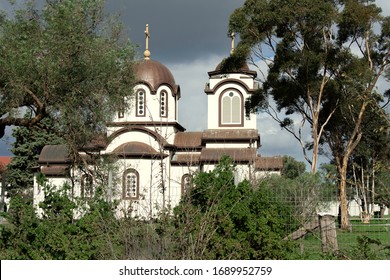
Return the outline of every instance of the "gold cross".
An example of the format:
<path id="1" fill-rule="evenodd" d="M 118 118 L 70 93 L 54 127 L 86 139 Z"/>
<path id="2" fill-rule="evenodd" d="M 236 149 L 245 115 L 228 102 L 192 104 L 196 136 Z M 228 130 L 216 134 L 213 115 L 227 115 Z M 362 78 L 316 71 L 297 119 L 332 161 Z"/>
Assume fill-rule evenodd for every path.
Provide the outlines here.
<path id="1" fill-rule="evenodd" d="M 145 37 L 146 35 L 146 44 L 144 54 L 144 58 L 145 60 L 149 60 L 150 59 L 149 42 L 149 36 L 150 38 L 149 30 L 149 26 L 150 25 L 146 24 Z"/>
<path id="2" fill-rule="evenodd" d="M 230 54 L 234 54 L 233 53 L 235 49 L 235 34 L 233 31 L 230 36 L 232 40 L 231 43 L 231 49 Z"/>

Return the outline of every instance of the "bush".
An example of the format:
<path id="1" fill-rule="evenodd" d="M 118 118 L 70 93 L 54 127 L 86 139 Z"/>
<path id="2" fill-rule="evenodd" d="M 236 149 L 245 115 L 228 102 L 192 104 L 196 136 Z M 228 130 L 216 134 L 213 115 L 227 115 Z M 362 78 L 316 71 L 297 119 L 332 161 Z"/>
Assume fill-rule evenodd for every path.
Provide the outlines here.
<path id="1" fill-rule="evenodd" d="M 188 259 L 283 259 L 292 244 L 282 239 L 287 235 L 286 228 L 287 220 L 290 216 L 291 209 L 273 199 L 274 193 L 266 192 L 263 188 L 253 189 L 247 180 L 235 185 L 234 181 L 234 168 L 230 159 L 225 156 L 214 170 L 208 173 L 198 173 L 193 180 L 193 187 L 175 210 L 175 229 L 174 234 L 177 244 L 176 248 L 177 258 Z"/>

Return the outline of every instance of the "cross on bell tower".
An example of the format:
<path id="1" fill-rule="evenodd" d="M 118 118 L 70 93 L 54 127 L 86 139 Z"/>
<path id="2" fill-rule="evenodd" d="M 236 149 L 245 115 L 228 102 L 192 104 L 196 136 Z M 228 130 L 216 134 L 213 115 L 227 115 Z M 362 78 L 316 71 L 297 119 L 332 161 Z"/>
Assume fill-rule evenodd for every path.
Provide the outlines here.
<path id="1" fill-rule="evenodd" d="M 236 33 L 232 32 L 229 37 L 231 38 L 231 49 L 230 54 L 232 55 L 234 53 L 235 47 L 235 34 Z"/>
<path id="2" fill-rule="evenodd" d="M 149 26 L 150 25 L 146 24 L 145 34 L 146 38 L 145 37 L 146 42 L 145 46 L 144 57 L 145 60 L 150 60 L 149 42 L 149 36 L 150 38 L 149 30 Z"/>

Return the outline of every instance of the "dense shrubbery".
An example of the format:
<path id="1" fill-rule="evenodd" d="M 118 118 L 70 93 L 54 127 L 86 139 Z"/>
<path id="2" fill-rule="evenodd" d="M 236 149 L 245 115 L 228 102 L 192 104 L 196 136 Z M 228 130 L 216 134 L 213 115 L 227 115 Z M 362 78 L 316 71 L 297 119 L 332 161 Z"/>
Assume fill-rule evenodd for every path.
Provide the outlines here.
<path id="1" fill-rule="evenodd" d="M 234 181 L 234 170 L 229 158 L 223 158 L 217 168 L 208 173 L 200 173 L 193 180 L 193 187 L 180 204 L 175 210 L 175 236 L 180 245 L 178 249 L 180 258 L 203 259 L 280 259 L 284 258 L 289 246 L 282 238 L 287 235 L 290 215 L 293 210 L 288 205 L 276 202 L 275 193 L 271 192 L 264 188 L 253 189 L 247 180 L 235 185 Z"/>
<path id="2" fill-rule="evenodd" d="M 284 259 L 291 258 L 294 242 L 284 240 L 286 236 L 299 227 L 310 218 L 321 201 L 321 193 L 327 190 L 318 176 L 303 174 L 293 179 L 279 176 L 265 178 L 252 186 L 247 180 L 235 185 L 234 168 L 229 158 L 223 158 L 213 171 L 207 173 L 201 172 L 194 176 L 191 187 L 175 209 L 162 211 L 158 219 L 148 220 L 141 220 L 126 216 L 119 219 L 115 216 L 117 204 L 106 202 L 97 191 L 95 197 L 86 201 L 73 199 L 68 196 L 68 187 L 64 186 L 60 191 L 54 191 L 47 185 L 45 200 L 39 205 L 44 211 L 43 217 L 38 218 L 31 202 L 21 197 L 12 197 L 10 211 L 4 214 L 6 223 L 0 225 L 0 259 L 7 259 Z M 81 218 L 75 219 L 74 213 L 83 207 L 84 214 Z"/>
<path id="3" fill-rule="evenodd" d="M 173 210 L 174 214 L 162 213 L 160 219 L 151 221 L 142 221 L 127 217 L 116 219 L 114 213 L 115 205 L 106 202 L 98 196 L 88 201 L 88 208 L 82 218 L 74 219 L 73 213 L 80 207 L 79 202 L 68 198 L 66 186 L 60 191 L 52 191 L 47 187 L 45 200 L 40 205 L 45 212 L 41 218 L 36 217 L 32 202 L 20 197 L 14 197 L 9 212 L 4 215 L 8 223 L 1 226 L 0 241 L 0 255 L 1 259 L 167 259 L 283 259 L 289 246 L 283 239 L 289 229 L 287 227 L 292 209 L 289 205 L 275 202 L 275 194 L 262 187 L 255 189 L 246 181 L 234 186 L 234 168 L 229 159 L 225 157 L 213 172 L 199 173 L 194 178 L 194 187 L 188 192 L 179 206 Z"/>

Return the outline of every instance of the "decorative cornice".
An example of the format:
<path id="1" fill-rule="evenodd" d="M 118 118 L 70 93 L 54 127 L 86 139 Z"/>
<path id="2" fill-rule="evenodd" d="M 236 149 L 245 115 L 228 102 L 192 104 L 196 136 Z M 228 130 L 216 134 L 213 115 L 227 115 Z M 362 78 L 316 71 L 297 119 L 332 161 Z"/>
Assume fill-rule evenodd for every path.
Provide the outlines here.
<path id="1" fill-rule="evenodd" d="M 206 94 L 213 94 L 222 86 L 226 84 L 235 84 L 244 87 L 248 93 L 252 93 L 257 89 L 251 88 L 249 88 L 247 84 L 238 79 L 228 78 L 230 79 L 225 79 L 219 82 L 212 88 L 210 88 L 210 84 L 208 83 L 207 83 L 205 88 L 204 91 Z"/>

